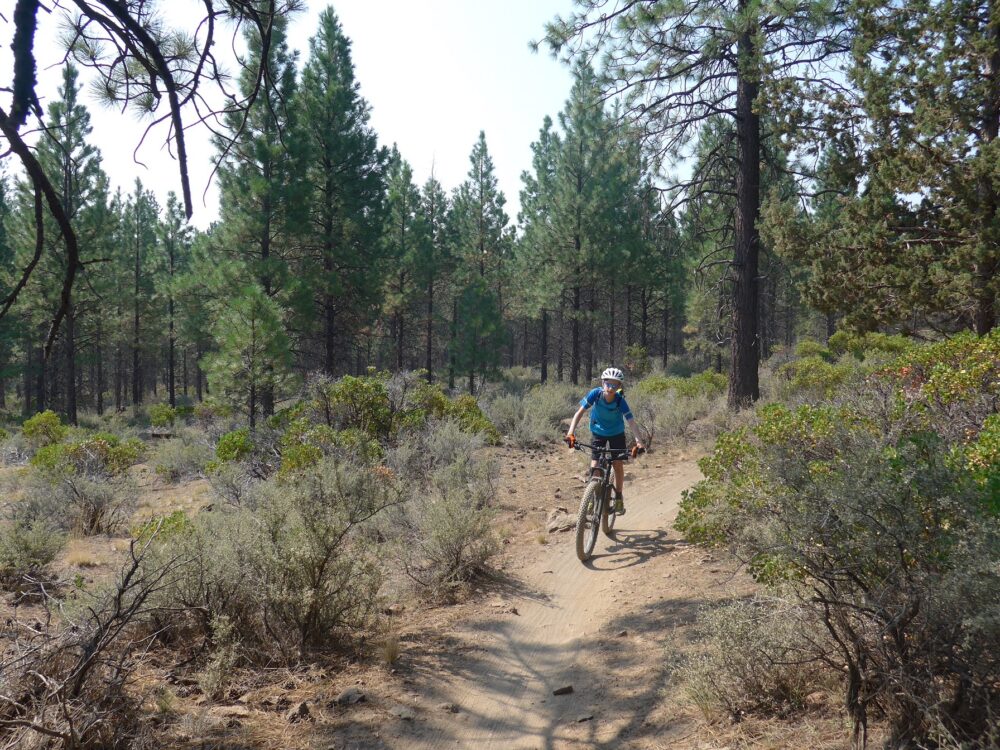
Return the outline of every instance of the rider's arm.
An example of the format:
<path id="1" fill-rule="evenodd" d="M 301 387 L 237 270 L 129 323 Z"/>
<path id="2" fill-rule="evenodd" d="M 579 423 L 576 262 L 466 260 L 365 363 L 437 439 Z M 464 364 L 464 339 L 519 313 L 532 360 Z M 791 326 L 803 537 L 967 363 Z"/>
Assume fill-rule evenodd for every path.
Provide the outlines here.
<path id="1" fill-rule="evenodd" d="M 574 415 L 572 419 L 569 427 L 567 433 L 567 437 L 572 436 L 574 433 L 578 423 L 580 419 L 585 412 L 587 407 L 581 406 Z"/>
<path id="2" fill-rule="evenodd" d="M 644 448 L 637 423 L 632 415 L 630 413 L 626 421 L 629 426 L 635 440 L 636 445 L 640 448 Z"/>

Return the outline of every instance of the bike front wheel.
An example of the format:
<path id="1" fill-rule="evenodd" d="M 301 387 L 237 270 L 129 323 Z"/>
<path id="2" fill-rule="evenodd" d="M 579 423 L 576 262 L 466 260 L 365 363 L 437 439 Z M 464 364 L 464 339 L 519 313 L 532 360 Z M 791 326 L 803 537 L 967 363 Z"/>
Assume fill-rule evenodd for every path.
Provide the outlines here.
<path id="1" fill-rule="evenodd" d="M 601 482 L 593 479 L 587 486 L 581 500 L 576 527 L 576 550 L 578 558 L 584 562 L 590 559 L 593 551 L 601 524 L 601 517 L 604 512 L 604 504 L 601 492 Z"/>
<path id="2" fill-rule="evenodd" d="M 606 485 L 604 489 L 603 510 L 601 517 L 601 530 L 605 535 L 611 539 L 617 515 L 614 511 L 613 506 L 614 501 L 612 495 L 612 491 L 610 486 Z"/>

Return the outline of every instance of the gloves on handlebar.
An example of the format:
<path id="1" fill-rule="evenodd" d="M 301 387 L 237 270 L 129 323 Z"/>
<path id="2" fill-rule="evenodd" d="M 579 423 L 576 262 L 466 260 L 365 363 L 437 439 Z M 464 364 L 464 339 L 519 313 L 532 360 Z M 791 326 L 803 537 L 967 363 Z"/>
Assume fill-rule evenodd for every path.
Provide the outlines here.
<path id="1" fill-rule="evenodd" d="M 576 443 L 576 439 L 574 435 L 566 435 L 563 439 L 567 444 L 570 448 L 574 448 Z"/>

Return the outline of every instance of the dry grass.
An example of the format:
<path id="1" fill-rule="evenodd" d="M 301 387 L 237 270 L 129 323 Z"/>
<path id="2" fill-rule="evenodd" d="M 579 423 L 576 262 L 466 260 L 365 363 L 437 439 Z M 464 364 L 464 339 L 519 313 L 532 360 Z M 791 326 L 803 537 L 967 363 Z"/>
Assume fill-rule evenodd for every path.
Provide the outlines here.
<path id="1" fill-rule="evenodd" d="M 110 558 L 114 555 L 115 549 L 114 545 L 109 545 L 107 538 L 81 538 L 69 540 L 65 549 L 59 560 L 62 566 L 69 568 L 87 569 L 98 568 L 111 562 Z"/>

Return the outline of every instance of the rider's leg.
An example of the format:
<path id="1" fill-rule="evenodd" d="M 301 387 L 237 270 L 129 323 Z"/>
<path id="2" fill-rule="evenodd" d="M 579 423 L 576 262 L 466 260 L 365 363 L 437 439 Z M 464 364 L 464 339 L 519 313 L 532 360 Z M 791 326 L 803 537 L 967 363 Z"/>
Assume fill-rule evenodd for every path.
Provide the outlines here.
<path id="1" fill-rule="evenodd" d="M 598 464 L 597 460 L 592 460 L 591 463 L 590 477 L 592 478 L 601 476 L 600 472 L 595 470 Z"/>
<path id="2" fill-rule="evenodd" d="M 623 461 L 619 460 L 613 462 L 613 466 L 615 478 L 615 488 L 616 492 L 620 497 L 622 494 L 624 474 Z"/>

